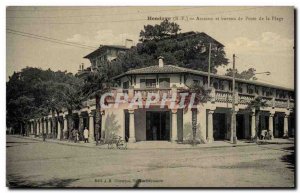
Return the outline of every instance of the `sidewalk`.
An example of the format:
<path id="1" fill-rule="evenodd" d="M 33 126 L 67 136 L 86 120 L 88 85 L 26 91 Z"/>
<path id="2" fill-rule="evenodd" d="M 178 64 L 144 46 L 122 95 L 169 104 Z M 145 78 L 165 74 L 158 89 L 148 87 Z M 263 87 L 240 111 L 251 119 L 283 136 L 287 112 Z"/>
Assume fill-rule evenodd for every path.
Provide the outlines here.
<path id="1" fill-rule="evenodd" d="M 189 144 L 183 144 L 173 143 L 166 141 L 142 141 L 134 143 L 127 143 L 127 149 L 182 149 L 209 148 L 213 148 L 232 147 L 245 146 L 258 145 L 258 144 L 249 142 L 250 141 L 244 140 L 239 140 L 237 144 L 231 144 L 230 141 L 214 141 L 213 143 L 205 144 L 199 144 L 195 146 L 193 146 Z M 83 147 L 92 148 L 107 149 L 107 145 L 102 145 L 96 146 L 96 142 L 89 143 L 85 143 L 82 141 L 75 143 L 72 141 L 63 140 L 51 139 L 46 139 L 45 143 L 55 143 L 65 145 Z M 267 140 L 259 140 L 259 141 L 259 145 L 270 144 L 292 144 L 294 143 L 294 139 L 282 139 L 276 138 L 271 141 Z M 15 135 L 13 137 L 21 138 L 30 140 L 34 140 L 43 142 L 42 138 L 35 137 L 31 137 Z"/>

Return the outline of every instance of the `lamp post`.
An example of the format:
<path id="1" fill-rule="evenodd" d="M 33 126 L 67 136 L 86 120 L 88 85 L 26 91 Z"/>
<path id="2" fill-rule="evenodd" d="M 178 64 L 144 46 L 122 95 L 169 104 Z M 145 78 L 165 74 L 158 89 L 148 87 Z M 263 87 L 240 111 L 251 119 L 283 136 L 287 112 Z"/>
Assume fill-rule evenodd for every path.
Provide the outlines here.
<path id="1" fill-rule="evenodd" d="M 264 74 L 268 76 L 272 73 L 268 71 L 264 72 L 254 73 L 254 75 L 260 74 Z M 253 76 L 252 80 L 258 80 L 258 78 L 254 77 Z"/>
<path id="2" fill-rule="evenodd" d="M 235 54 L 233 54 L 233 70 L 232 87 L 232 109 L 231 126 L 231 136 L 230 141 L 231 139 L 231 143 L 236 144 L 237 144 L 236 127 L 236 120 L 235 103 L 235 97 L 236 93 L 235 88 L 235 76 L 236 72 L 235 65 Z"/>
<path id="3" fill-rule="evenodd" d="M 236 120 L 235 103 L 235 98 L 236 94 L 235 85 L 235 77 L 236 73 L 235 64 L 235 59 L 236 57 L 234 53 L 233 55 L 233 67 L 232 84 L 232 109 L 231 126 L 231 137 L 230 139 L 231 143 L 236 144 L 237 144 L 236 127 Z M 272 74 L 268 71 L 264 72 L 254 73 L 254 75 L 260 74 L 264 74 L 268 75 Z M 253 80 L 257 80 L 258 79 L 254 77 Z"/>
<path id="4" fill-rule="evenodd" d="M 210 42 L 209 44 L 209 49 L 208 64 L 208 88 L 210 88 L 210 78 L 211 64 L 211 48 L 212 44 Z"/>

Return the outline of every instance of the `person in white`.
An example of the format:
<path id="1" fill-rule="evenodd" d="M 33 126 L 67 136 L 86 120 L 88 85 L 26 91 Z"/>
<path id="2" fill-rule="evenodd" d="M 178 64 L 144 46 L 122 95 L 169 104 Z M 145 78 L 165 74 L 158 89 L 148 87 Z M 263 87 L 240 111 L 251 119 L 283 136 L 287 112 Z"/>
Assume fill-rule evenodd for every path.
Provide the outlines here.
<path id="1" fill-rule="evenodd" d="M 84 142 L 87 143 L 88 143 L 88 138 L 89 132 L 87 128 L 85 126 L 84 133 Z"/>

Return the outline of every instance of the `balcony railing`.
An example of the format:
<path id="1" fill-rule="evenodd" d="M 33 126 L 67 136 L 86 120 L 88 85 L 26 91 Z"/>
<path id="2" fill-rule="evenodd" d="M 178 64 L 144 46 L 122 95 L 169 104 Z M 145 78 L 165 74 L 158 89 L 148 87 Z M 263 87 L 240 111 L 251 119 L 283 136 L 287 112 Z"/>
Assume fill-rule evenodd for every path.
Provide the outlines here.
<path id="1" fill-rule="evenodd" d="M 147 98 L 148 93 L 158 94 L 161 99 L 164 95 L 168 98 L 171 98 L 172 96 L 172 94 L 171 89 L 167 89 L 161 88 L 160 89 L 156 88 L 145 88 L 141 89 L 134 89 L 134 94 L 136 94 L 140 93 L 142 97 L 143 98 Z"/>
<path id="2" fill-rule="evenodd" d="M 129 97 L 132 93 L 132 95 L 141 94 L 142 98 L 146 99 L 149 93 L 151 93 L 158 94 L 160 98 L 166 97 L 167 99 L 172 98 L 172 92 L 182 92 L 182 88 L 178 88 L 174 90 L 170 88 L 143 88 L 125 89 L 115 88 L 112 92 L 116 94 L 117 93 L 124 93 L 128 94 Z M 264 96 L 261 98 L 266 101 L 266 105 L 269 107 L 278 108 L 287 108 L 289 109 L 294 108 L 295 104 L 293 99 L 284 99 L 272 97 L 268 97 Z M 218 90 L 214 90 L 214 91 L 210 93 L 211 99 L 209 99 L 213 102 L 214 101 L 218 103 L 232 103 L 232 92 L 228 91 Z M 248 104 L 255 99 L 255 95 L 253 94 L 241 93 L 237 93 L 235 99 L 237 104 L 247 105 Z M 90 99 L 88 100 L 83 102 L 83 107 L 92 106 L 94 106 L 96 103 L 95 99 Z"/>

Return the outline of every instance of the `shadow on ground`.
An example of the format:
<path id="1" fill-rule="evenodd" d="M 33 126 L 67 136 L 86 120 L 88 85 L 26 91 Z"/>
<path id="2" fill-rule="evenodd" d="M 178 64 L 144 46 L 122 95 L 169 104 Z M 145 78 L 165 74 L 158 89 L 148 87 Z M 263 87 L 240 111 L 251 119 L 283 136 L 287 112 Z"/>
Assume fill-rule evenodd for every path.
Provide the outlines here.
<path id="1" fill-rule="evenodd" d="M 7 186 L 12 189 L 17 188 L 60 188 L 65 187 L 71 183 L 77 180 L 79 179 L 65 179 L 53 178 L 49 180 L 41 181 L 36 182 L 28 180 L 28 177 L 25 178 L 20 176 L 14 175 L 9 175 L 7 178 Z"/>
<path id="2" fill-rule="evenodd" d="M 29 145 L 31 143 L 39 143 L 37 142 L 8 142 L 10 141 L 6 142 L 7 146 L 6 144 L 6 148 L 19 146 L 24 145 Z"/>
<path id="3" fill-rule="evenodd" d="M 282 161 L 287 163 L 287 168 L 291 169 L 294 173 L 295 169 L 295 147 L 293 146 L 291 147 L 283 148 L 284 150 L 289 151 L 290 151 L 290 153 L 281 157 L 281 159 Z"/>

